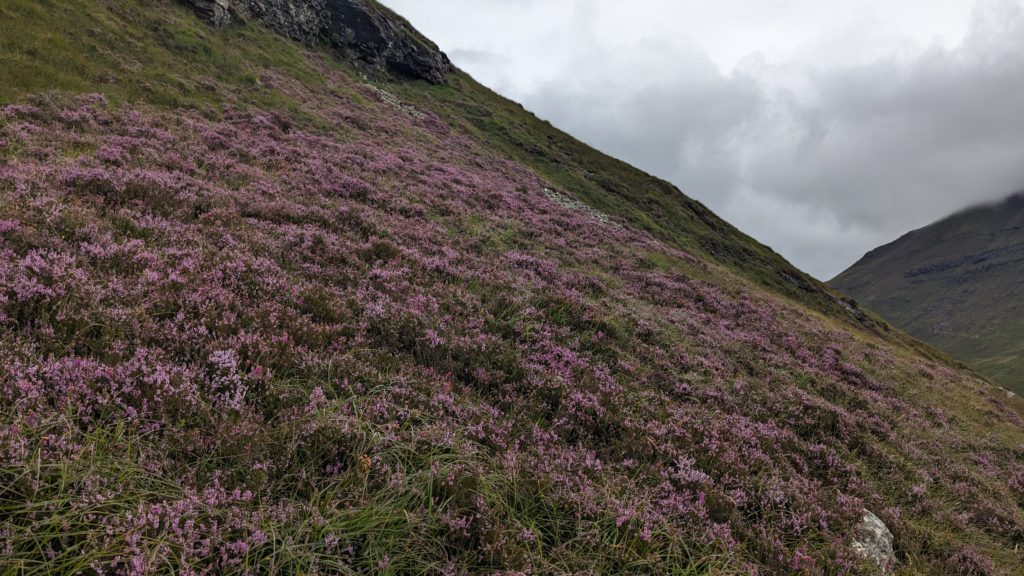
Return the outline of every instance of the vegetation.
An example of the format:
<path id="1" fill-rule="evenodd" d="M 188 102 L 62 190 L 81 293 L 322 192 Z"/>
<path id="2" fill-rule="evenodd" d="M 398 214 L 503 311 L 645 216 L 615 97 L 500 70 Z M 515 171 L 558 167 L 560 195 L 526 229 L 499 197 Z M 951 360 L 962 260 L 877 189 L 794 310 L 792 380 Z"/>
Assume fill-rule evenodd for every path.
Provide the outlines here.
<path id="1" fill-rule="evenodd" d="M 1019 574 L 1024 558 L 1024 406 L 869 316 L 860 317 L 765 248 L 749 240 L 668 186 L 580 145 L 460 75 L 446 88 L 417 83 L 368 85 L 355 70 L 315 50 L 302 50 L 252 26 L 210 31 L 177 4 L 126 0 L 53 3 L 12 0 L 0 7 L 0 69 L 14 78 L 0 87 L 0 350 L 0 574 L 271 574 L 275 573 L 382 574 L 871 574 L 878 569 L 852 555 L 852 528 L 869 508 L 892 528 L 903 574 Z"/>

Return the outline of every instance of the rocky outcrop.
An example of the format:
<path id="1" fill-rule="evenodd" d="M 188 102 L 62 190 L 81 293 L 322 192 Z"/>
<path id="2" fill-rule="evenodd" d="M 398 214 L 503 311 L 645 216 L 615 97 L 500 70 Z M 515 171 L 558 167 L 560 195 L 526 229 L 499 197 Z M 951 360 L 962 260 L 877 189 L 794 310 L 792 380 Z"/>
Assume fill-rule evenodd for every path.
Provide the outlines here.
<path id="1" fill-rule="evenodd" d="M 897 562 L 893 548 L 893 536 L 884 523 L 875 514 L 865 509 L 861 522 L 855 527 L 852 548 L 857 555 L 866 560 L 872 561 L 877 564 L 882 574 L 887 576 L 892 574 Z"/>
<path id="2" fill-rule="evenodd" d="M 386 68 L 398 74 L 425 79 L 433 83 L 442 83 L 451 66 L 447 56 L 432 43 L 413 29 L 403 19 L 374 3 L 364 0 L 327 0 L 327 9 L 329 13 L 327 35 L 330 42 L 354 50 L 360 59 L 378 68 Z"/>
<path id="3" fill-rule="evenodd" d="M 412 78 L 423 79 L 436 84 L 443 83 L 452 66 L 448 57 L 435 45 L 416 31 L 402 18 L 371 0 L 186 0 L 200 16 L 212 24 L 219 26 L 227 24 L 234 18 L 256 21 L 294 40 L 308 44 L 324 42 L 341 54 L 349 57 L 374 71 Z"/>
<path id="4" fill-rule="evenodd" d="M 305 44 L 312 44 L 318 40 L 327 23 L 326 17 L 327 13 L 327 0 L 224 0 L 232 3 L 239 17 L 257 21 L 278 33 Z"/>

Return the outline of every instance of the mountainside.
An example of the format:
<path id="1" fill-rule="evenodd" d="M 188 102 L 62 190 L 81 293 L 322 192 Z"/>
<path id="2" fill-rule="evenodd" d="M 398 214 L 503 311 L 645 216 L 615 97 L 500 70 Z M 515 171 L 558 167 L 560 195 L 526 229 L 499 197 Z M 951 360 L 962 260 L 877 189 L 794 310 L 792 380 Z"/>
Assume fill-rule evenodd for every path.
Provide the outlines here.
<path id="1" fill-rule="evenodd" d="M 370 0 L 258 1 L 8 0 L 0 4 L 0 574 L 1024 574 L 1024 405 L 802 273 L 666 183 L 591 149 L 474 82 L 396 15 Z"/>
<path id="2" fill-rule="evenodd" d="M 1000 203 L 970 209 L 908 234 L 894 242 L 868 253 L 863 259 L 831 281 L 832 285 L 859 300 L 902 329 L 968 363 L 1000 385 L 1024 394 L 1024 193 L 1019 193 Z"/>

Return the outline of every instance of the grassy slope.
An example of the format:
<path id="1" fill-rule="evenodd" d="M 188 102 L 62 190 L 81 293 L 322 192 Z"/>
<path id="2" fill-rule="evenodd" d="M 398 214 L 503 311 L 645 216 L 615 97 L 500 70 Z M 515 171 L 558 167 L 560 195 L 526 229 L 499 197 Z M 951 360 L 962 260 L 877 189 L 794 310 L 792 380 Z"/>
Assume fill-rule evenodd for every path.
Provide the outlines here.
<path id="1" fill-rule="evenodd" d="M 447 86 L 396 85 L 391 88 L 409 101 L 433 110 L 450 123 L 461 128 L 478 140 L 531 167 L 555 186 L 568 191 L 590 205 L 685 251 L 701 255 L 770 290 L 835 319 L 852 329 L 862 330 L 927 357 L 952 362 L 948 356 L 890 326 L 872 311 L 859 309 L 856 303 L 796 268 L 769 247 L 761 244 L 721 219 L 697 201 L 684 195 L 673 185 L 590 147 L 527 111 L 520 104 L 500 96 L 462 72 L 456 72 Z"/>
<path id="2" fill-rule="evenodd" d="M 684 195 L 673 185 L 589 147 L 528 112 L 519 104 L 499 96 L 461 72 L 452 77 L 450 85 L 427 88 L 409 86 L 398 92 L 407 99 L 438 111 L 446 119 L 461 125 L 475 136 L 534 169 L 558 187 L 571 192 L 590 205 L 687 251 L 702 254 L 784 295 L 839 317 L 844 309 L 831 298 L 826 287 L 794 267 L 768 247 L 757 242 L 721 219 L 698 202 Z"/>
<path id="3" fill-rule="evenodd" d="M 300 46 L 269 33 L 250 27 L 237 27 L 219 35 L 184 17 L 182 8 L 165 3 L 38 0 L 10 0 L 0 6 L 0 103 L 21 101 L 26 95 L 56 90 L 67 93 L 102 93 L 113 103 L 143 103 L 171 109 L 182 107 L 208 111 L 221 110 L 225 104 L 246 103 L 302 116 L 304 112 L 299 104 L 276 90 L 264 88 L 254 70 L 285 70 L 289 77 L 312 86 L 323 86 L 324 78 L 307 59 Z"/>
<path id="4" fill-rule="evenodd" d="M 1024 292 L 1024 275 L 1021 271 L 1024 264 L 1024 197 L 958 214 L 916 231 L 871 253 L 830 283 L 856 298 L 906 331 L 967 362 L 994 381 L 1010 389 L 1024 394 L 1024 309 L 1020 306 Z"/>
<path id="5" fill-rule="evenodd" d="M 1023 440 L 1019 427 L 998 420 L 985 387 L 959 372 L 948 377 L 963 386 L 951 387 L 925 384 L 922 356 L 934 360 L 942 357 L 871 319 L 862 327 L 818 284 L 662 182 L 586 147 L 459 74 L 450 86 L 392 85 L 388 89 L 449 121 L 483 145 L 523 162 L 554 186 L 677 247 L 726 266 L 694 266 L 677 254 L 658 251 L 647 258 L 652 269 L 704 279 L 739 300 L 752 295 L 773 304 L 772 310 L 825 330 L 853 331 L 851 348 L 866 358 L 882 347 L 895 366 L 884 372 L 901 397 L 917 406 L 929 406 L 954 414 L 957 439 L 981 438 L 1000 454 L 1013 452 Z M 243 26 L 220 32 L 209 31 L 179 7 L 161 2 L 135 2 L 10 0 L 0 6 L 0 103 L 18 102 L 32 94 L 53 90 L 69 93 L 103 93 L 117 106 L 153 106 L 162 110 L 191 109 L 216 119 L 227 104 L 287 112 L 310 131 L 337 132 L 329 115 L 303 101 L 301 95 L 271 87 L 260 78 L 274 74 L 304 84 L 319 95 L 343 96 L 366 106 L 366 95 L 353 88 L 352 71 L 320 54 L 307 52 L 266 32 Z M 976 546 L 1011 574 L 1019 558 L 1013 537 L 962 529 L 935 521 L 927 510 L 909 513 L 898 534 L 906 573 L 934 573 L 943 566 L 940 548 L 954 543 Z M 146 443 L 119 426 L 96 429 L 86 441 L 94 455 L 88 466 L 130 488 L 110 508 L 132 510 L 138 497 L 148 500 L 166 498 L 179 488 L 138 468 Z M 372 539 L 384 535 L 390 542 L 373 542 L 378 548 L 398 549 L 402 538 L 413 540 L 420 529 L 399 511 L 420 505 L 381 495 L 365 512 L 332 519 L 343 530 Z M 518 484 L 510 490 L 507 479 L 496 473 L 483 479 L 482 491 L 507 499 L 508 513 L 519 521 L 556 533 L 567 530 L 562 510 Z M 900 450 L 880 442 L 870 456 L 855 456 L 859 474 L 882 494 L 886 504 L 910 506 L 903 482 L 889 478 L 922 465 Z M 459 233 L 478 234 L 495 250 L 519 244 L 516 231 L 493 231 L 463 223 Z M 677 562 L 678 573 L 697 573 L 738 568 L 726 560 L 700 559 L 700 551 L 675 557 L 697 559 L 689 566 Z M 439 449 L 398 455 L 412 468 L 453 457 Z M 930 427 L 912 440 L 923 447 L 950 441 Z M 609 550 L 632 550 L 637 540 L 617 541 L 617 530 L 603 532 Z M 936 486 L 941 508 L 956 507 L 952 484 Z M 601 328 L 626 342 L 637 335 L 631 330 L 616 330 L 614 317 Z M 763 285 L 801 304 L 779 303 L 754 287 Z M 54 517 L 39 541 L 44 543 L 60 532 L 60 517 Z M 293 542 L 281 549 L 284 559 L 303 556 L 305 549 Z M 571 323 L 557 302 L 544 312 L 562 323 Z M 955 456 L 964 465 L 964 482 L 977 480 L 966 454 Z M 73 485 L 77 467 L 65 464 L 60 486 Z M 1007 495 L 1002 469 L 998 480 L 989 480 L 993 494 Z M 350 82 L 325 83 L 325 69 Z M 18 158 L 18 151 L 5 147 L 2 160 Z M 742 347 L 736 354 L 756 354 L 745 361 L 757 364 L 757 354 Z M 53 495 L 55 503 L 66 497 L 62 489 Z M 314 494 L 310 499 L 326 499 L 329 494 Z M 0 565 L 12 574 L 17 567 Z"/>
<path id="6" fill-rule="evenodd" d="M 4 23 L 0 61 L 10 80 L 0 85 L 0 103 L 13 101 L 26 94 L 55 89 L 73 93 L 102 92 L 114 101 L 144 102 L 161 106 L 213 108 L 223 103 L 224 96 L 260 106 L 301 112 L 294 102 L 271 90 L 263 90 L 251 67 L 286 70 L 300 81 L 316 86 L 323 79 L 303 63 L 297 46 L 282 39 L 262 37 L 257 43 L 252 29 L 236 28 L 226 34 L 215 34 L 173 21 L 155 30 L 146 28 L 148 17 L 121 12 L 115 21 L 105 9 L 88 10 L 89 4 L 14 0 L 1 7 Z M 412 102 L 428 105 L 448 120 L 454 120 L 503 152 L 536 169 L 556 186 L 570 191 L 595 207 L 689 251 L 702 253 L 782 294 L 838 317 L 844 310 L 825 286 L 789 264 L 779 255 L 727 224 L 699 203 L 682 195 L 674 186 L 590 148 L 523 110 L 521 106 L 498 96 L 462 73 L 457 73 L 450 86 L 430 87 L 415 85 L 395 91 Z M 884 330 L 884 323 L 873 317 L 865 322 L 873 330 Z M 37 22 L 47 30 L 17 25 L 23 21 Z M 135 19 L 136 27 L 122 25 Z M 116 13 L 123 4 L 111 5 Z"/>

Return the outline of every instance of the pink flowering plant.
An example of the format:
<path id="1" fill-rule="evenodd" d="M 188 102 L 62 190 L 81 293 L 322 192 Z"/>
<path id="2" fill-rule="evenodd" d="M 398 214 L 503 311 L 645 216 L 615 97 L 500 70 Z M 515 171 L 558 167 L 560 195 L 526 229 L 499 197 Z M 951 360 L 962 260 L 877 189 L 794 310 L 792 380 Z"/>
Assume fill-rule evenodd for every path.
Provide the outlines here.
<path id="1" fill-rule="evenodd" d="M 885 337 L 854 329 L 767 291 L 703 256 L 690 254 L 629 225 L 552 199 L 552 183 L 429 110 L 405 115 L 340 71 L 324 69 L 348 93 L 278 84 L 321 121 L 241 104 L 215 113 L 108 104 L 102 96 L 40 96 L 0 109 L 0 573 L 193 574 L 739 573 L 870 574 L 874 568 L 852 554 L 848 539 L 867 507 L 893 530 L 902 565 L 921 573 L 1000 574 L 1024 563 L 1024 427 L 1019 408 L 967 372 Z"/>

